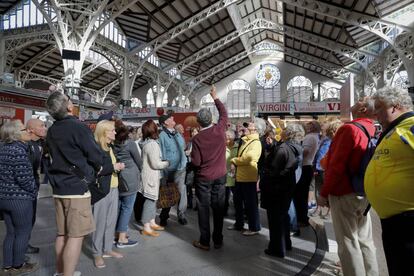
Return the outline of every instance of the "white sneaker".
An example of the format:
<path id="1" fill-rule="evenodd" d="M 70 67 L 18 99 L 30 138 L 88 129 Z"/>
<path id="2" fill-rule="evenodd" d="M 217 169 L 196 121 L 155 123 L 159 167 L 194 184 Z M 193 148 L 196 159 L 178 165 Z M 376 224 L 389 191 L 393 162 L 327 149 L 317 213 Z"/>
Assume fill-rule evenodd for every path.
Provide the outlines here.
<path id="1" fill-rule="evenodd" d="M 245 236 L 251 236 L 258 235 L 259 233 L 258 231 L 254 231 L 246 230 L 247 231 L 244 231 L 241 233 Z"/>

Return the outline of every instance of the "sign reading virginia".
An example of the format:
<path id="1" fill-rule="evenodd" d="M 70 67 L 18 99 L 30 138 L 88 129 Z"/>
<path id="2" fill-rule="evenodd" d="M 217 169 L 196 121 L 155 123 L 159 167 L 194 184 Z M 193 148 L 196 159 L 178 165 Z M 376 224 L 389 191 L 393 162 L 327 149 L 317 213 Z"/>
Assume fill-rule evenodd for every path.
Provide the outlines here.
<path id="1" fill-rule="evenodd" d="M 340 113 L 340 102 L 297 102 L 293 103 L 281 102 L 276 103 L 265 103 L 257 104 L 258 113 L 317 113 Z"/>

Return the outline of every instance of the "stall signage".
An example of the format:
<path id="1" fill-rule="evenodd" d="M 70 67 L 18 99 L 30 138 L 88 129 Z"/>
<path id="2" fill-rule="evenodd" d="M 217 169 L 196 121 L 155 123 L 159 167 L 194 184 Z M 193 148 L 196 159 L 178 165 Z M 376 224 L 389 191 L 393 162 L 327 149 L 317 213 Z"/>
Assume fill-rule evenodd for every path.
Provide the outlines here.
<path id="1" fill-rule="evenodd" d="M 28 97 L 20 95 L 12 94 L 1 92 L 0 93 L 0 102 L 9 104 L 18 105 L 23 105 L 29 107 L 36 107 L 45 108 L 45 100 Z"/>
<path id="2" fill-rule="evenodd" d="M 259 113 L 292 113 L 290 114 L 299 113 L 336 113 L 340 112 L 340 102 L 304 102 L 288 103 L 284 102 L 284 103 L 278 102 L 280 103 L 262 103 L 257 105 L 257 109 Z"/>

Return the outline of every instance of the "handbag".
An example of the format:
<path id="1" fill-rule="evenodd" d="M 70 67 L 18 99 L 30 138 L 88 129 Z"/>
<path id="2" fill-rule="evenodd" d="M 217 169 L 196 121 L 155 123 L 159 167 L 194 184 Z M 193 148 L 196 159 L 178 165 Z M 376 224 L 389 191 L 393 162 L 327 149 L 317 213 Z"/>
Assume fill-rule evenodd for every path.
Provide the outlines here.
<path id="1" fill-rule="evenodd" d="M 157 208 L 167 208 L 171 207 L 175 205 L 179 202 L 180 198 L 180 196 L 177 184 L 174 182 L 168 182 L 165 184 L 160 186 L 159 193 L 159 197 L 157 203 Z"/>
<path id="2" fill-rule="evenodd" d="M 118 190 L 120 193 L 124 193 L 129 192 L 129 188 L 126 182 L 123 178 L 121 174 L 119 174 L 119 177 Z"/>

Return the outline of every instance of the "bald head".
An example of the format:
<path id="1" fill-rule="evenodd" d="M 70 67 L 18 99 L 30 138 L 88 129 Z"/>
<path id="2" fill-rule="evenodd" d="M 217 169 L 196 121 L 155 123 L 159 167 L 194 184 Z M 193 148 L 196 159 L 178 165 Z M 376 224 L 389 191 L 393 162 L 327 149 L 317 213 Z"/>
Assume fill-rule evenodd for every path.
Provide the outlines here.
<path id="1" fill-rule="evenodd" d="M 374 100 L 370 97 L 362 97 L 364 98 L 360 98 L 351 108 L 351 111 L 354 119 L 359 118 L 364 118 L 375 119 L 375 115 L 374 110 L 375 112 Z"/>
<path id="2" fill-rule="evenodd" d="M 45 138 L 47 130 L 44 122 L 38 119 L 29 119 L 26 124 L 26 128 L 31 137 L 31 140 L 36 141 L 42 138 Z"/>

